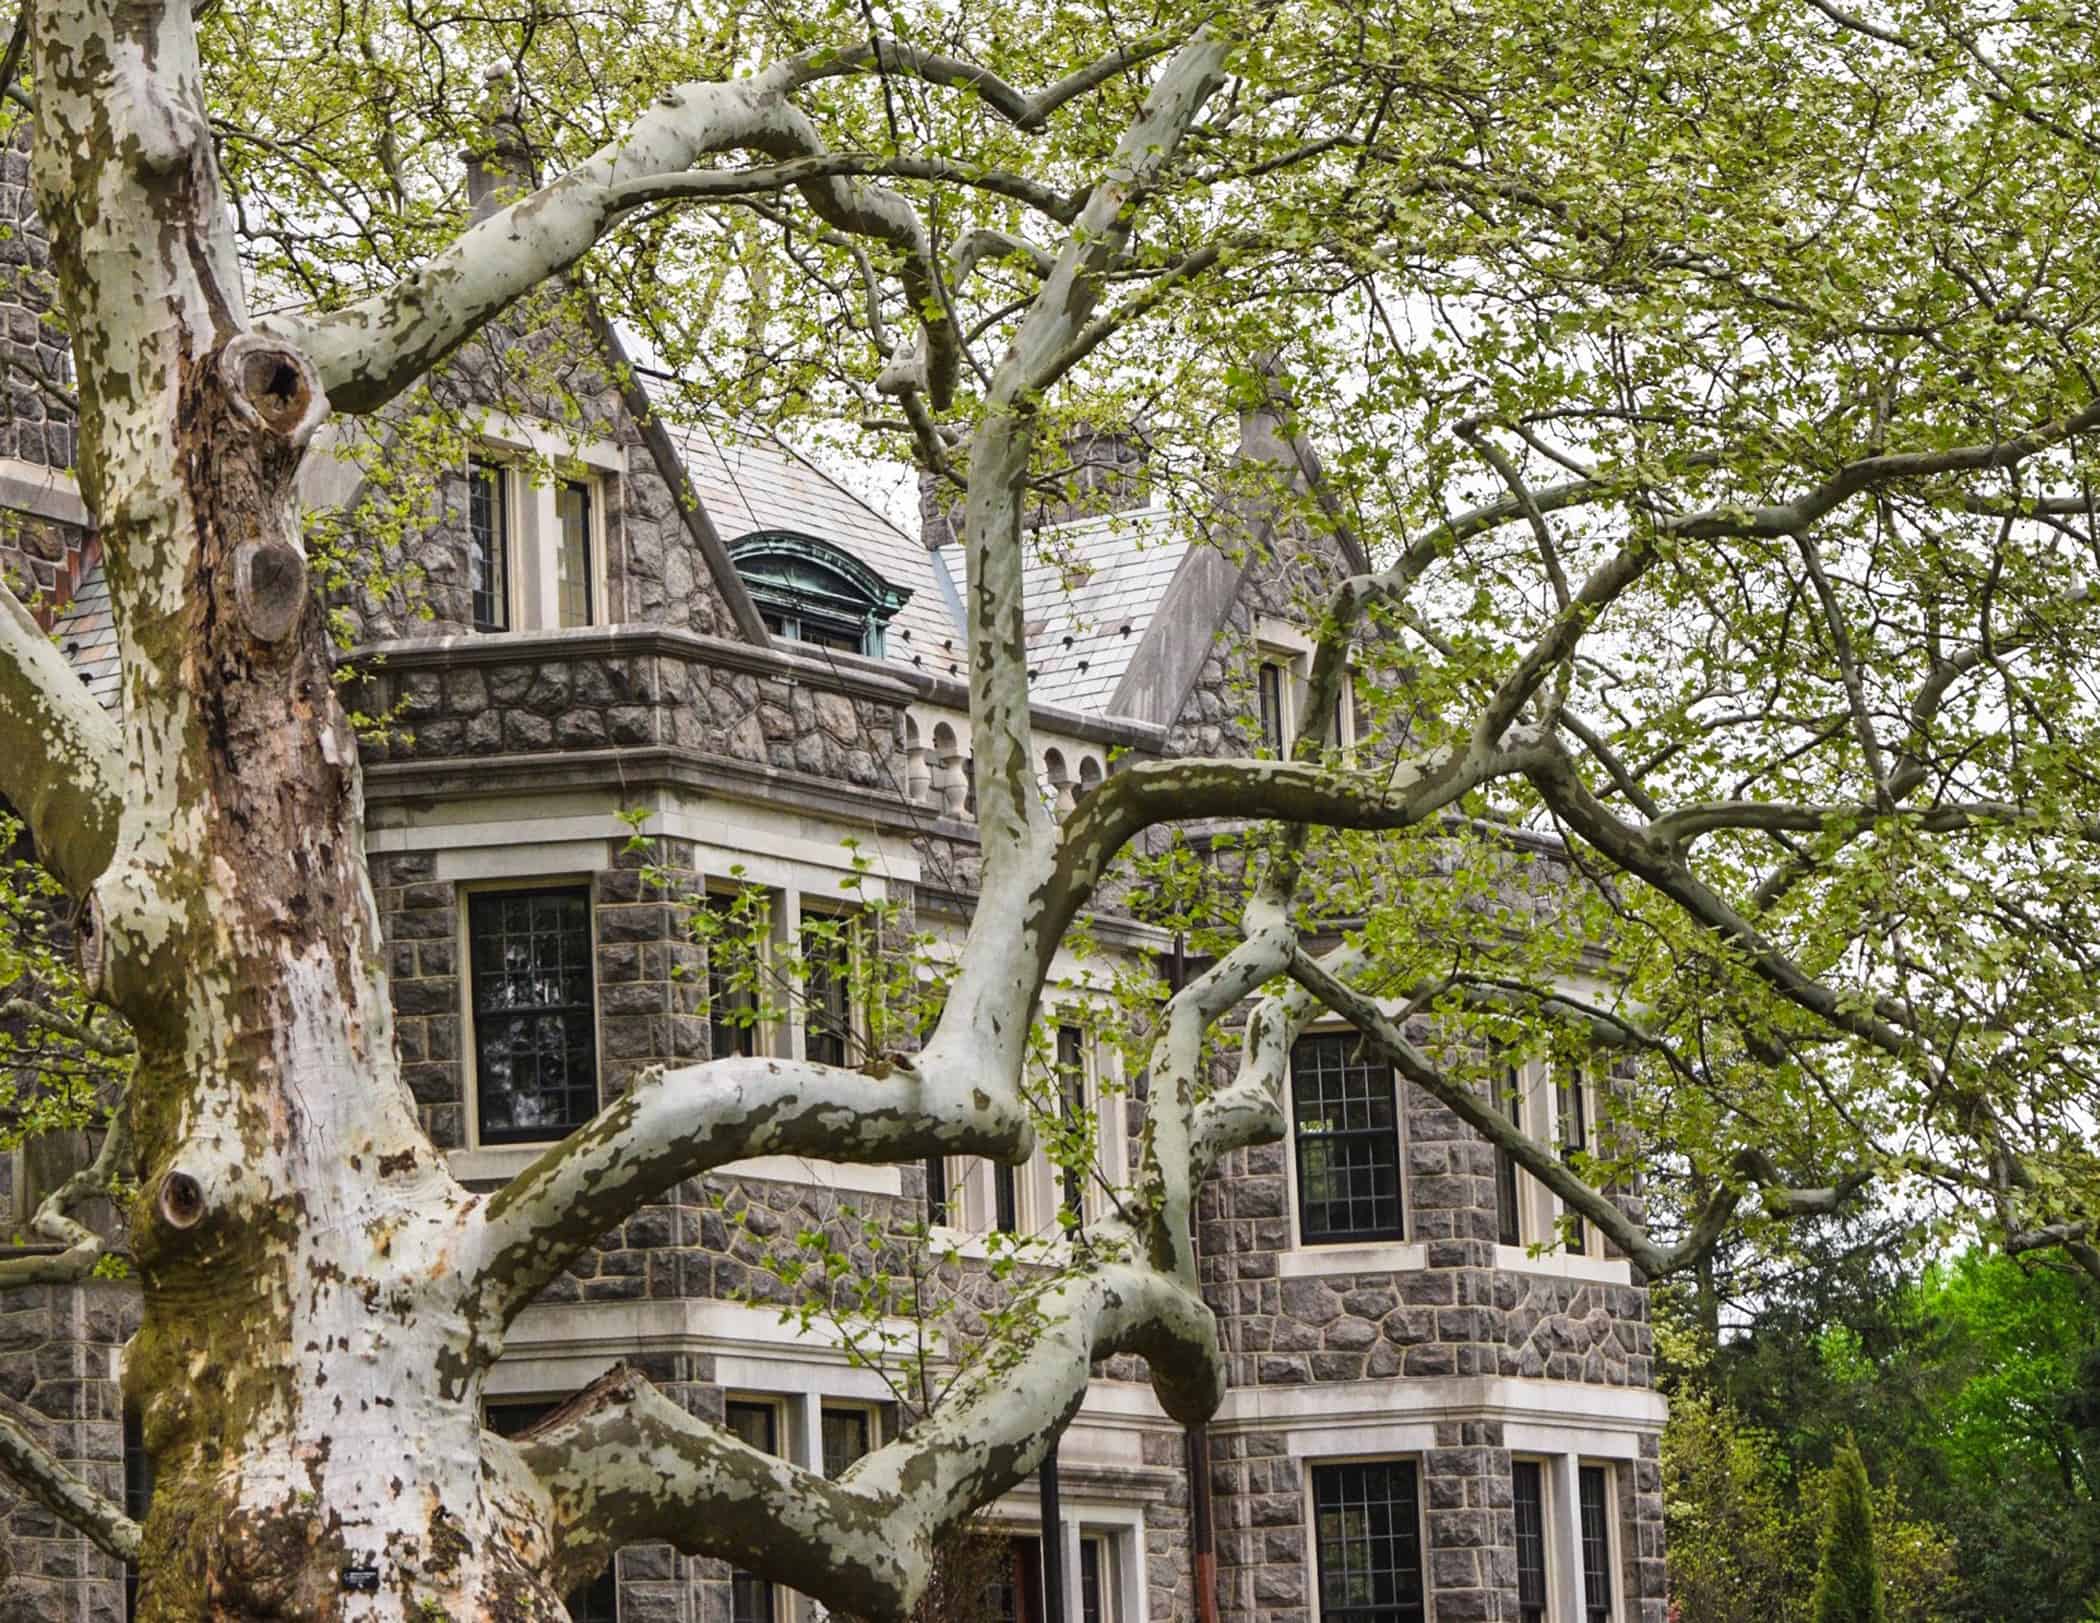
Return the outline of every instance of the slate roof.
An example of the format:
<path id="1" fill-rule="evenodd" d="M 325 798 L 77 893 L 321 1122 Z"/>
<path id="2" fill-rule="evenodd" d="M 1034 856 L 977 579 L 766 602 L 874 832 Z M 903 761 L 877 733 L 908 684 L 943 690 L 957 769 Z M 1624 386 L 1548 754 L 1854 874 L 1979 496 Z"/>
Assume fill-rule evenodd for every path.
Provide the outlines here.
<path id="1" fill-rule="evenodd" d="M 1152 508 L 1093 517 L 1039 530 L 1030 539 L 1030 554 L 1024 576 L 1033 696 L 1036 702 L 1092 713 L 1105 713 L 1187 550 L 1188 542 L 1168 510 Z"/>
<path id="2" fill-rule="evenodd" d="M 673 432 L 696 491 L 726 546 L 757 531 L 780 530 L 802 533 L 837 546 L 911 596 L 889 623 L 884 650 L 889 660 L 937 675 L 961 678 L 966 674 L 966 640 L 961 617 L 951 606 L 951 592 L 944 584 L 945 562 L 811 462 L 777 441 L 739 435 L 723 428 L 702 426 Z"/>
<path id="3" fill-rule="evenodd" d="M 809 460 L 777 441 L 706 427 L 684 430 L 678 442 L 694 486 L 726 545 L 755 530 L 794 530 L 837 545 L 913 596 L 890 623 L 885 655 L 894 661 L 941 676 L 966 677 L 966 640 L 958 586 L 961 561 L 947 549 L 932 552 Z M 1188 546 L 1164 508 L 1090 518 L 1032 532 L 1024 583 L 1028 606 L 1028 636 L 1036 702 L 1097 714 L 1104 714 Z"/>
<path id="4" fill-rule="evenodd" d="M 97 701 L 107 710 L 116 710 L 120 698 L 120 666 L 116 633 L 107 578 L 102 563 L 98 560 L 86 573 L 69 602 L 54 615 L 53 638 Z"/>

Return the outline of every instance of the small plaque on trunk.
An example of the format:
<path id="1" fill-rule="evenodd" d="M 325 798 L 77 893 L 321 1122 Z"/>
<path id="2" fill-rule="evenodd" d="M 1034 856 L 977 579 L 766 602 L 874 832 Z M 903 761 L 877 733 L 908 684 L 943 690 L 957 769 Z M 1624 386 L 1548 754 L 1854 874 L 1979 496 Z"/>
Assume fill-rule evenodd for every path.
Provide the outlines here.
<path id="1" fill-rule="evenodd" d="M 379 1569 L 375 1566 L 354 1565 L 344 1567 L 341 1571 L 341 1585 L 344 1590 L 353 1592 L 376 1593 L 380 1587 Z"/>

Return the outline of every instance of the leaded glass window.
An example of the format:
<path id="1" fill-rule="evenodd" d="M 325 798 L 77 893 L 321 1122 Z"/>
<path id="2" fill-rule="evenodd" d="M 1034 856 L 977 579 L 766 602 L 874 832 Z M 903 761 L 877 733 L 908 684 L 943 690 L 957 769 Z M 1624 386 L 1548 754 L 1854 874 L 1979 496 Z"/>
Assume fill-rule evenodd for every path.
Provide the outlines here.
<path id="1" fill-rule="evenodd" d="M 1301 1038 L 1293 1047 L 1291 1059 L 1301 1236 L 1306 1242 L 1404 1238 L 1396 1091 L 1389 1065 L 1366 1057 L 1355 1034 L 1321 1034 Z"/>
<path id="2" fill-rule="evenodd" d="M 1391 1461 L 1315 1466 L 1313 1472 L 1321 1623 L 1422 1623 L 1425 1612 L 1420 1510 L 1416 1468 L 1412 1462 Z"/>
<path id="3" fill-rule="evenodd" d="M 590 484 L 575 480 L 563 482 L 556 490 L 558 533 L 556 556 L 556 586 L 557 624 L 562 628 L 588 626 L 594 622 L 593 579 L 592 496 Z"/>
<path id="4" fill-rule="evenodd" d="M 549 888 L 510 892 L 482 892 L 469 895 L 469 949 L 480 1140 L 486 1144 L 560 1137 L 593 1116 L 599 1108 L 589 890 Z"/>
<path id="5" fill-rule="evenodd" d="M 1260 741 L 1264 748 L 1280 757 L 1285 747 L 1284 679 L 1282 666 L 1272 662 L 1265 662 L 1259 666 L 1257 673 L 1257 692 Z"/>
<path id="6" fill-rule="evenodd" d="M 851 974 L 854 921 L 843 917 L 805 916 L 802 925 L 804 1053 L 811 1063 L 839 1066 L 850 1064 L 852 1044 Z"/>
<path id="7" fill-rule="evenodd" d="M 779 1454 L 779 1414 L 776 1406 L 769 1403 L 731 1400 L 725 1406 L 725 1427 L 743 1442 L 767 1455 Z M 771 1581 L 740 1569 L 731 1574 L 731 1623 L 776 1623 L 776 1590 Z"/>
<path id="8" fill-rule="evenodd" d="M 472 622 L 476 631 L 503 631 L 509 629 L 510 521 L 506 470 L 497 464 L 476 460 L 469 464 L 467 484 L 469 549 L 468 568 Z"/>
<path id="9" fill-rule="evenodd" d="M 1560 1145 L 1563 1158 L 1570 1160 L 1588 1147 L 1588 1124 L 1584 1081 L 1580 1072 L 1569 1068 L 1557 1072 L 1557 1091 Z M 1569 1252 L 1579 1254 L 1586 1252 L 1585 1223 L 1578 1215 L 1569 1224 L 1566 1244 Z"/>
<path id="10" fill-rule="evenodd" d="M 820 1415 L 824 1472 L 827 1478 L 837 1479 L 852 1464 L 870 1451 L 873 1445 L 873 1414 L 866 1408 L 824 1406 Z"/>
<path id="11" fill-rule="evenodd" d="M 1545 1623 L 1547 1602 L 1547 1572 L 1542 1465 L 1537 1460 L 1520 1460 L 1513 1462 L 1513 1491 L 1519 1623 Z"/>
<path id="12" fill-rule="evenodd" d="M 1498 1145 L 1495 1150 L 1496 1185 L 1499 1241 L 1504 1245 L 1517 1246 L 1524 1243 L 1520 1203 L 1519 1170 L 1514 1156 Z M 1517 1072 L 1509 1069 L 1500 1076 L 1498 1087 L 1498 1102 L 1512 1124 L 1522 1130 L 1523 1122 L 1521 1082 Z"/>
<path id="13" fill-rule="evenodd" d="M 1609 1470 L 1601 1465 L 1583 1465 L 1578 1471 L 1584 1595 L 1584 1623 L 1610 1623 L 1613 1616 L 1611 1566 L 1610 1525 L 1608 1511 Z"/>

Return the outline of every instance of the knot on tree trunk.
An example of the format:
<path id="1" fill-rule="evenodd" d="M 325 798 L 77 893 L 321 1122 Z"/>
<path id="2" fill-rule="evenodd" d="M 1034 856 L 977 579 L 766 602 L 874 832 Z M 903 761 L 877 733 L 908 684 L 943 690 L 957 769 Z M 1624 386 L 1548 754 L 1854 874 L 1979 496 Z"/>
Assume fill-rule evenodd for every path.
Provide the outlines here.
<path id="1" fill-rule="evenodd" d="M 318 371 L 304 355 L 281 340 L 254 333 L 242 333 L 229 340 L 218 353 L 219 383 L 236 416 L 255 430 L 276 437 L 290 450 L 302 450 L 330 410 Z"/>

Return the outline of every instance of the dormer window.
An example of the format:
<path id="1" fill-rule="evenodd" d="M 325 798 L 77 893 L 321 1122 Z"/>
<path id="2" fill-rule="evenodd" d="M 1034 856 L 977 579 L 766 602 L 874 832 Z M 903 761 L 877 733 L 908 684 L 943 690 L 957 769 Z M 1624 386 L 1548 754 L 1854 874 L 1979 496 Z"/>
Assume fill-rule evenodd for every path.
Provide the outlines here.
<path id="1" fill-rule="evenodd" d="M 770 633 L 778 639 L 875 657 L 883 653 L 886 624 L 910 597 L 909 591 L 892 586 L 852 555 L 813 537 L 786 532 L 758 532 L 736 541 L 730 554 Z"/>
<path id="2" fill-rule="evenodd" d="M 500 465 L 476 458 L 470 465 L 468 479 L 469 578 L 473 627 L 478 631 L 505 631 L 510 627 L 509 594 L 511 543 L 507 470 Z"/>

